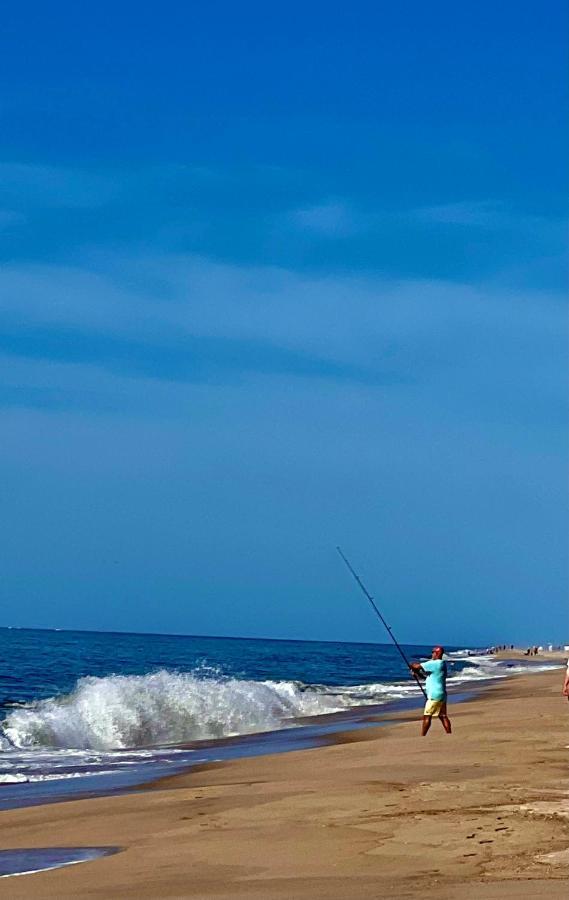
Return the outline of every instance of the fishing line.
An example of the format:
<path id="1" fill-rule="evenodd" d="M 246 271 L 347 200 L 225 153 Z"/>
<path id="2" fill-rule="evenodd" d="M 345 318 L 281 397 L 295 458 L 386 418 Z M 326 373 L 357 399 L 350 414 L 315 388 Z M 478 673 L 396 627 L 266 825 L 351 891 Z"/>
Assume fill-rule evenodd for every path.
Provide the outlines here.
<path id="1" fill-rule="evenodd" d="M 365 595 L 370 603 L 375 613 L 380 620 L 387 631 L 392 641 L 406 665 L 410 670 L 410 663 L 401 647 L 393 634 L 392 630 L 385 620 L 377 606 L 372 596 L 368 591 L 360 578 L 338 545 L 336 549 L 343 561 Z M 417 674 L 411 669 L 414 678 L 423 695 L 427 699 L 426 693 L 421 683 Z"/>

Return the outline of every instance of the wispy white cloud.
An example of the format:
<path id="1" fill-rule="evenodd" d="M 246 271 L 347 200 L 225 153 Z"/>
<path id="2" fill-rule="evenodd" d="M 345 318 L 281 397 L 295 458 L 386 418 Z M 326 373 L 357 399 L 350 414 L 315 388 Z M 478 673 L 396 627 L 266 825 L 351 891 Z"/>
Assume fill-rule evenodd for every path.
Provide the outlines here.
<path id="1" fill-rule="evenodd" d="M 299 380 L 385 385 L 438 383 L 442 396 L 463 387 L 469 394 L 477 382 L 479 391 L 515 396 L 522 386 L 527 398 L 560 397 L 562 389 L 564 311 L 558 297 L 539 291 L 520 293 L 498 285 L 473 286 L 449 282 L 353 277 L 322 277 L 272 268 L 224 266 L 199 257 L 171 256 L 137 260 L 116 256 L 77 268 L 43 266 L 6 269 L 0 276 L 0 291 L 4 299 L 4 349 L 15 359 L 31 359 L 36 375 L 45 361 L 62 374 L 68 364 L 70 385 L 76 390 L 78 368 L 93 369 L 119 379 L 232 382 L 238 379 L 288 377 Z M 111 382 L 104 380 L 104 391 L 109 392 Z"/>
<path id="2" fill-rule="evenodd" d="M 102 206 L 115 194 L 120 183 L 116 175 L 58 166 L 37 165 L 2 162 L 0 166 L 0 203 L 19 208 L 40 208 L 44 207 L 73 208 L 90 208 Z"/>
<path id="3" fill-rule="evenodd" d="M 543 309 L 544 317 L 556 306 L 555 296 L 543 291 L 524 292 L 490 284 L 476 286 L 446 281 L 413 279 L 398 280 L 379 276 L 324 275 L 298 272 L 273 267 L 228 265 L 191 255 L 165 255 L 133 258 L 119 254 L 99 255 L 76 266 L 6 266 L 0 275 L 4 314 L 25 326 L 48 325 L 86 328 L 101 333 L 158 338 L 169 333 L 270 341 L 296 349 L 327 349 L 335 355 L 361 353 L 368 339 L 375 337 L 402 341 L 430 334 L 435 338 L 464 324 L 466 328 L 482 320 L 494 325 L 527 308 Z"/>
<path id="4" fill-rule="evenodd" d="M 112 200 L 131 202 L 135 199 L 138 210 L 147 200 L 151 203 L 161 202 L 166 209 L 174 197 L 177 205 L 180 201 L 188 203 L 188 194 L 194 190 L 222 199 L 227 192 L 246 191 L 253 184 L 258 189 L 280 189 L 294 178 L 294 172 L 276 167 L 254 166 L 244 169 L 167 163 L 129 167 L 112 166 L 80 167 L 2 161 L 0 165 L 0 203 L 16 208 L 37 209 L 56 208 L 97 209 Z"/>
<path id="5" fill-rule="evenodd" d="M 409 213 L 409 217 L 430 224 L 457 225 L 491 227 L 502 226 L 504 219 L 504 212 L 494 203 L 490 201 L 463 201 L 414 209 Z"/>
<path id="6" fill-rule="evenodd" d="M 546 217 L 513 210 L 502 203 L 489 200 L 483 201 L 462 201 L 413 209 L 407 215 L 409 219 L 434 226 L 439 225 L 459 226 L 499 231 L 518 231 L 543 234 L 544 241 L 550 239 L 555 233 L 559 235 L 566 226 L 566 221 L 553 217 Z"/>
<path id="7" fill-rule="evenodd" d="M 364 217 L 360 215 L 346 203 L 332 201 L 324 203 L 297 209 L 288 214 L 288 222 L 302 232 L 325 238 L 336 238 L 349 237 L 357 234 L 365 223 Z"/>

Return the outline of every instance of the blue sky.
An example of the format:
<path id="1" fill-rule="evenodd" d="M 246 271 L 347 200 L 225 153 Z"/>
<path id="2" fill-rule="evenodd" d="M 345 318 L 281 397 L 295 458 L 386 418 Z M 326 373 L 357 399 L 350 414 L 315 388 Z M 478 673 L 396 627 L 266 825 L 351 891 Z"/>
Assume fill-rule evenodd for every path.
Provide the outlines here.
<path id="1" fill-rule="evenodd" d="M 534 2 L 460 4 L 292 3 L 100 3 L 88 10 L 74 3 L 19 3 L 4 12 L 0 93 L 0 402 L 4 516 L 1 624 L 327 639 L 384 639 L 335 557 L 340 542 L 378 595 L 401 641 L 465 643 L 567 640 L 566 180 L 566 5 L 554 0 L 544 13 Z"/>

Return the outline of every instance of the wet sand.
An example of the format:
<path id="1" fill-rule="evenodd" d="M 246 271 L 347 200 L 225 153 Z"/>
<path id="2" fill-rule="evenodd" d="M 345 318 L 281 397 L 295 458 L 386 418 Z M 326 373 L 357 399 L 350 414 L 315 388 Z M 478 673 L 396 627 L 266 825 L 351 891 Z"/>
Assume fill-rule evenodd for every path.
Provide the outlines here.
<path id="1" fill-rule="evenodd" d="M 164 780 L 136 793 L 1 812 L 0 832 L 2 848 L 119 846 L 124 850 L 116 855 L 62 869 L 0 880 L 0 898 L 253 898 L 260 900 L 335 900 L 416 897 L 430 891 L 443 900 L 502 898 L 564 898 L 569 895 L 569 703 L 561 696 L 562 670 L 512 678 L 490 686 L 480 698 L 450 708 L 455 733 L 448 737 L 436 721 L 426 739 L 419 738 L 418 725 L 402 713 L 400 724 L 336 735 L 326 747 L 210 765 Z"/>

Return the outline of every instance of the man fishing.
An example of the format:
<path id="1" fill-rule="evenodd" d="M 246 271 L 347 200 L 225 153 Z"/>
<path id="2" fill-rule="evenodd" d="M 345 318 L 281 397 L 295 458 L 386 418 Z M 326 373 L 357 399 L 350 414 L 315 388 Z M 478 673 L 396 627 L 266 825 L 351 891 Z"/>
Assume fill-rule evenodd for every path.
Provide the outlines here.
<path id="1" fill-rule="evenodd" d="M 421 663 L 411 663 L 409 666 L 414 675 L 426 679 L 426 693 L 427 699 L 424 710 L 421 735 L 425 736 L 429 731 L 433 716 L 438 716 L 446 733 L 451 735 L 451 723 L 447 714 L 447 693 L 446 689 L 447 667 L 446 663 L 443 659 L 444 648 L 440 646 L 433 647 L 431 660 Z"/>
<path id="2" fill-rule="evenodd" d="M 337 551 L 361 590 L 367 598 L 375 613 L 387 631 L 394 645 L 405 664 L 410 668 L 426 700 L 422 724 L 422 736 L 426 735 L 429 730 L 433 715 L 438 715 L 447 734 L 451 734 L 451 724 L 447 715 L 446 704 L 446 688 L 447 666 L 443 659 L 444 647 L 436 646 L 432 652 L 432 659 L 424 663 L 410 663 L 401 647 L 377 606 L 373 598 L 338 545 Z M 419 680 L 422 677 L 426 679 L 426 692 Z"/>

